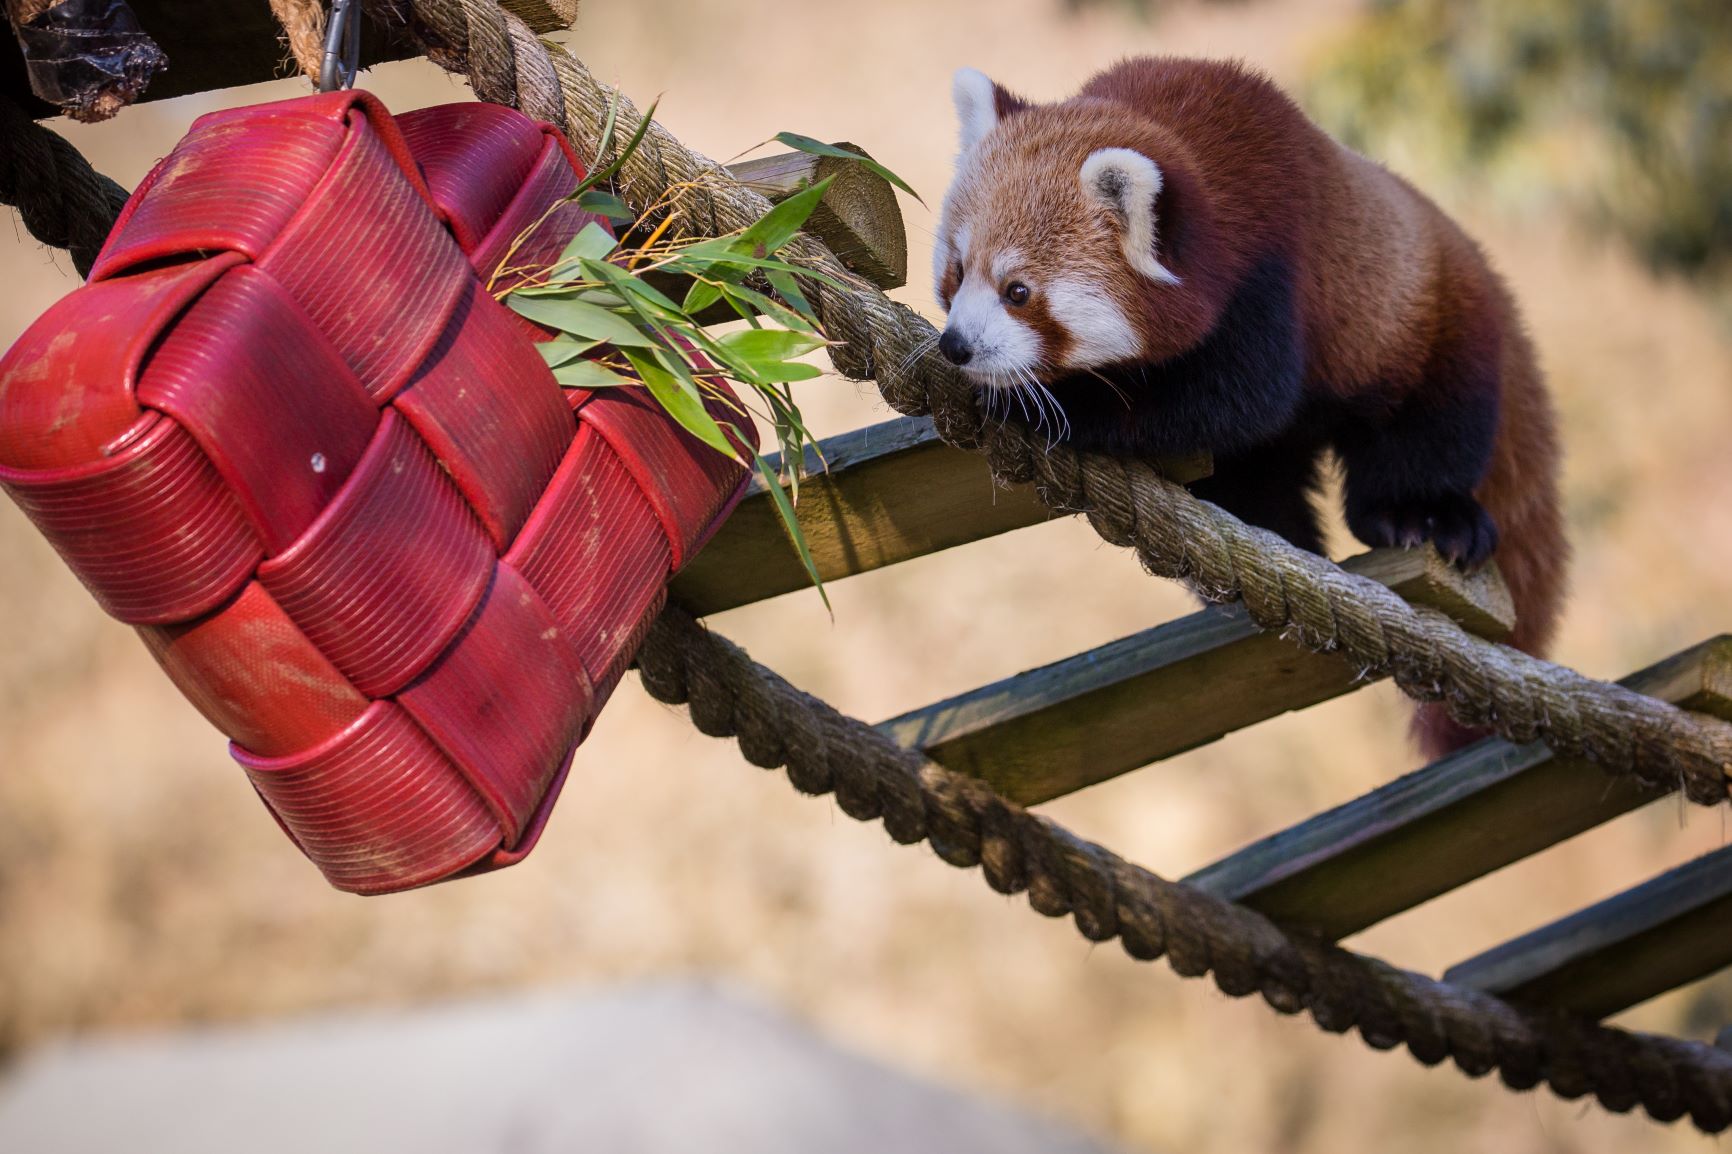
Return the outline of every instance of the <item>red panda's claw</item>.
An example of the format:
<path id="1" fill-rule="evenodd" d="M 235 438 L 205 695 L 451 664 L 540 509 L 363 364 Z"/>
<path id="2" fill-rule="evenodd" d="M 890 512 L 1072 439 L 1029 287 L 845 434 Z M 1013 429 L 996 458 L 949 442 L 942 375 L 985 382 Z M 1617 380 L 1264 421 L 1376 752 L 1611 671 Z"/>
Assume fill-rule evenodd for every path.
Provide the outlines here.
<path id="1" fill-rule="evenodd" d="M 1437 496 L 1405 500 L 1374 511 L 1363 511 L 1350 519 L 1350 527 L 1361 540 L 1372 546 L 1415 548 L 1430 542 L 1441 556 L 1462 569 L 1470 571 L 1483 565 L 1495 551 L 1498 541 L 1498 528 L 1478 501 L 1466 494 L 1444 494 Z"/>

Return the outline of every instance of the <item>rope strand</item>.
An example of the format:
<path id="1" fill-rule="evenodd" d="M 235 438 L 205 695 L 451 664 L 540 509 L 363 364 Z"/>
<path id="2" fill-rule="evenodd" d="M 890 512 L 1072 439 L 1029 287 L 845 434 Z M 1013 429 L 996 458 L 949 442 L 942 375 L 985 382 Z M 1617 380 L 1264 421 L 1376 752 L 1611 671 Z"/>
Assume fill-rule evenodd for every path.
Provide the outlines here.
<path id="1" fill-rule="evenodd" d="M 46 246 L 68 250 L 80 277 L 87 276 L 128 195 L 118 183 L 96 172 L 75 147 L 58 134 L 34 120 L 11 100 L 0 99 L 0 202 L 17 209 L 30 236 Z"/>

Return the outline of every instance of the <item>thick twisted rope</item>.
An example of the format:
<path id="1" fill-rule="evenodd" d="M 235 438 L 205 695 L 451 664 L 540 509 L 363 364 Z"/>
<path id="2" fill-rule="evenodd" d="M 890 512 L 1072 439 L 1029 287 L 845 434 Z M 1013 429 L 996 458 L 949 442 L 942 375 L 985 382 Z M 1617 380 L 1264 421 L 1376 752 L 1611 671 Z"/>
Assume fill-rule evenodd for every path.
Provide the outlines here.
<path id="1" fill-rule="evenodd" d="M 58 134 L 40 124 L 10 100 L 0 99 L 0 202 L 17 209 L 30 235 L 44 245 L 68 250 L 80 277 L 87 275 L 128 195 L 115 181 L 96 172 L 76 148 Z"/>
<path id="2" fill-rule="evenodd" d="M 1347 574 L 1329 562 L 1193 497 L 1145 464 L 1046 446 L 1021 427 L 987 422 L 971 387 L 934 350 L 936 332 L 926 320 L 851 273 L 817 240 L 802 236 L 791 249 L 793 258 L 847 286 L 811 286 L 829 333 L 844 343 L 831 351 L 839 372 L 856 379 L 874 378 L 886 401 L 905 414 L 931 413 L 941 437 L 953 445 L 984 450 L 1000 482 L 1033 482 L 1042 500 L 1057 511 L 1085 513 L 1104 540 L 1135 549 L 1151 573 L 1186 580 L 1208 601 L 1242 600 L 1258 626 L 1283 632 L 1314 650 L 1338 653 L 1366 672 L 1390 676 L 1410 697 L 1443 702 L 1457 721 L 1522 742 L 1536 739 L 1653 786 L 1678 787 L 1693 801 L 1711 805 L 1726 800 L 1732 764 L 1732 726 L 1473 637 L 1441 613 L 1411 606 L 1377 582 Z M 537 39 L 492 0 L 407 0 L 414 27 L 447 66 L 467 73 L 478 94 L 559 124 L 592 154 L 610 106 L 617 109 L 619 140 L 628 139 L 642 119 L 635 107 L 560 47 Z M 713 235 L 746 226 L 770 208 L 768 201 L 654 124 L 620 175 L 621 194 L 636 208 L 655 203 L 669 187 L 684 187 L 682 229 Z"/>
<path id="3" fill-rule="evenodd" d="M 1355 1029 L 1377 1050 L 1403 1045 L 1426 1066 L 1450 1059 L 1472 1077 L 1497 1069 L 1506 1085 L 1522 1091 L 1543 1083 L 1568 1100 L 1590 1093 L 1607 1109 L 1621 1113 L 1638 1105 L 1661 1122 L 1686 1115 L 1711 1134 L 1732 1126 L 1732 1054 L 1703 1044 L 1612 1029 L 1584 1019 L 1522 1008 L 1282 929 L 1260 914 L 1153 874 L 1008 801 L 976 779 L 948 771 L 796 688 L 678 609 L 668 609 L 652 628 L 638 658 L 644 686 L 660 701 L 688 704 L 695 727 L 712 736 L 735 736 L 745 759 L 766 769 L 785 765 L 790 783 L 809 795 L 833 793 L 841 810 L 860 821 L 881 820 L 892 838 L 904 845 L 927 840 L 942 859 L 958 868 L 980 867 L 990 887 L 1007 895 L 1027 890 L 1031 907 L 1050 917 L 1071 915 L 1079 932 L 1095 943 L 1117 938 L 1129 956 L 1146 962 L 1165 956 L 1176 973 L 1190 978 L 1209 974 L 1229 997 L 1257 993 L 1282 1014 L 1306 1012 L 1327 1032 Z"/>

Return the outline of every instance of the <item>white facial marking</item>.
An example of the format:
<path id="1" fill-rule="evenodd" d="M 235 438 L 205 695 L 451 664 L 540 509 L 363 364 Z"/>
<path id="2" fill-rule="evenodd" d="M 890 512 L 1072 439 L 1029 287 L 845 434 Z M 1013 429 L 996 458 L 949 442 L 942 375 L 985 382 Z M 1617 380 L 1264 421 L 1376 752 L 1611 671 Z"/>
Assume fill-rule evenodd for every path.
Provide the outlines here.
<path id="1" fill-rule="evenodd" d="M 948 243 L 944 240 L 948 209 L 947 204 L 944 216 L 941 220 L 938 235 L 939 239 L 934 248 L 933 276 L 935 289 L 942 285 L 953 261 L 966 263 L 970 235 L 967 225 L 956 228 L 951 234 Z"/>
<path id="2" fill-rule="evenodd" d="M 1006 249 L 996 254 L 991 262 L 990 271 L 994 282 L 1001 282 L 1017 269 L 1026 263 L 1020 251 L 1015 249 Z"/>
<path id="3" fill-rule="evenodd" d="M 1040 357 L 1040 339 L 1032 328 L 1010 314 L 994 285 L 977 275 L 968 277 L 952 302 L 946 327 L 958 333 L 973 353 L 964 371 L 991 384 L 1010 384 L 1014 374 L 1034 368 Z"/>
<path id="4" fill-rule="evenodd" d="M 1154 204 L 1163 183 L 1161 171 L 1154 161 L 1133 149 L 1107 148 L 1090 153 L 1080 169 L 1079 180 L 1085 194 L 1106 204 L 1118 218 L 1122 229 L 1121 245 L 1128 262 L 1144 276 L 1161 283 L 1178 284 L 1180 280 L 1155 257 L 1156 238 Z"/>
<path id="5" fill-rule="evenodd" d="M 1050 314 L 1064 328 L 1071 339 L 1066 355 L 1066 366 L 1080 368 L 1133 360 L 1141 354 L 1141 341 L 1129 318 L 1117 302 L 1095 285 L 1077 279 L 1061 278 L 1046 285 L 1043 291 Z"/>
<path id="6" fill-rule="evenodd" d="M 997 115 L 993 81 L 981 72 L 971 68 L 961 68 L 953 75 L 952 94 L 960 125 L 960 151 L 966 154 L 997 125 Z"/>

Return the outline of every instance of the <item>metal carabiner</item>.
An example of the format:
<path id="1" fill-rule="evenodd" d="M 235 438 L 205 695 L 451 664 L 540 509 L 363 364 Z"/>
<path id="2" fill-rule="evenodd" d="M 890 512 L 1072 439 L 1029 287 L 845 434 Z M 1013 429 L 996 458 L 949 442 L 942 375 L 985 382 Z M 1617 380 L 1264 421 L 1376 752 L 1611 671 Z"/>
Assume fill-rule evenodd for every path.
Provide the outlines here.
<path id="1" fill-rule="evenodd" d="M 362 0 L 333 0 L 329 16 L 324 45 L 319 84 L 320 91 L 325 92 L 352 87 L 360 67 L 361 45 L 361 16 Z"/>

